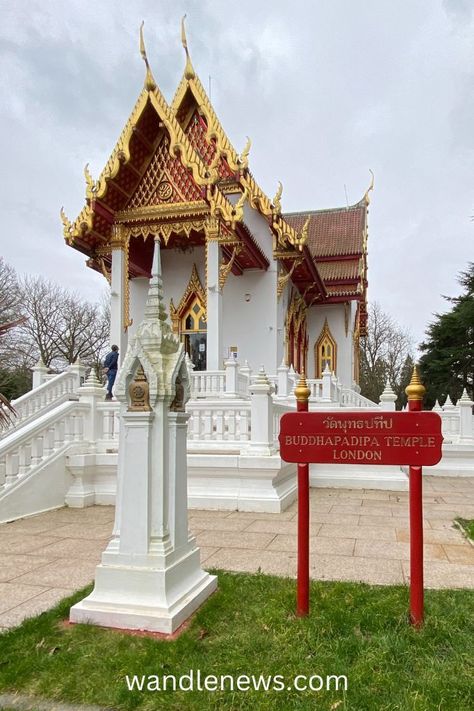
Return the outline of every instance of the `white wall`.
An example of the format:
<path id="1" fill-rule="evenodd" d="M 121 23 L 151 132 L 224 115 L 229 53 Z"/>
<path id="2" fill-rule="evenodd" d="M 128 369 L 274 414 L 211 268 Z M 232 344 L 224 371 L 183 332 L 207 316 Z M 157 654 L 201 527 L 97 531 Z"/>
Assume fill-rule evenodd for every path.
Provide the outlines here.
<path id="1" fill-rule="evenodd" d="M 273 273 L 265 272 L 261 270 L 246 270 L 242 276 L 236 276 L 230 274 L 225 285 L 223 295 L 223 351 L 226 356 L 229 346 L 238 346 L 238 360 L 242 365 L 247 359 L 254 372 L 263 364 L 267 373 L 275 375 L 277 364 L 277 327 L 275 301 L 276 297 L 276 287 Z M 246 301 L 245 293 L 250 296 L 250 300 Z"/>
<path id="2" fill-rule="evenodd" d="M 275 374 L 282 353 L 283 331 L 278 331 L 281 306 L 277 302 L 276 292 L 277 276 L 277 265 L 272 256 L 272 237 L 267 221 L 246 203 L 244 210 L 244 220 L 255 240 L 270 263 L 268 270 L 246 270 L 241 276 L 229 275 L 223 291 L 223 351 L 226 356 L 229 346 L 238 346 L 238 360 L 242 365 L 246 359 L 255 372 L 263 364 L 267 373 Z M 235 203 L 239 196 L 232 195 L 228 198 Z M 246 301 L 246 294 L 250 295 L 250 300 Z"/>
<path id="3" fill-rule="evenodd" d="M 138 278 L 130 279 L 130 316 L 133 322 L 129 327 L 128 332 L 129 338 L 133 337 L 143 317 L 148 291 L 149 279 L 145 277 Z"/>
<path id="4" fill-rule="evenodd" d="M 175 307 L 177 307 L 182 297 L 191 276 L 193 265 L 195 263 L 204 292 L 206 288 L 205 265 L 205 250 L 203 246 L 199 246 L 188 252 L 181 252 L 175 249 L 161 249 L 162 276 L 166 310 L 169 312 L 169 302 L 172 297 Z"/>
<path id="5" fill-rule="evenodd" d="M 308 311 L 307 322 L 309 339 L 308 354 L 308 374 L 310 378 L 315 378 L 315 370 L 314 347 L 319 337 L 326 317 L 330 331 L 337 344 L 337 375 L 344 385 L 351 386 L 353 379 L 353 336 L 354 310 L 352 304 L 349 313 L 347 337 L 345 331 L 344 303 L 321 306 L 314 305 Z"/>

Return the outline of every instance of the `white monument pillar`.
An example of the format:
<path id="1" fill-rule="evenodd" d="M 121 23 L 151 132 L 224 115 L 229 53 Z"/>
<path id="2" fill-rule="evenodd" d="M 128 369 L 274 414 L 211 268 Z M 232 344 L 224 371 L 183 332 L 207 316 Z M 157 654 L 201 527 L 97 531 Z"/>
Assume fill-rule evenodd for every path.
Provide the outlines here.
<path id="1" fill-rule="evenodd" d="M 206 370 L 220 370 L 222 366 L 222 293 L 219 286 L 219 281 L 220 257 L 221 249 L 219 243 L 216 239 L 209 239 L 209 234 L 206 242 L 207 258 L 207 361 Z"/>
<path id="2" fill-rule="evenodd" d="M 174 632 L 216 588 L 218 580 L 201 569 L 199 551 L 188 531 L 187 502 L 186 438 L 188 414 L 183 410 L 189 395 L 189 379 L 183 347 L 171 331 L 163 304 L 159 241 L 155 241 L 153 268 L 144 318 L 131 341 L 119 374 L 115 392 L 121 404 L 121 432 L 119 450 L 117 503 L 114 534 L 96 570 L 95 588 L 89 596 L 71 608 L 70 616 L 71 622 L 87 622 L 103 626 L 133 629 L 142 629 L 170 633 Z"/>
<path id="3" fill-rule="evenodd" d="M 458 400 L 457 404 L 459 408 L 460 418 L 460 443 L 469 443 L 474 439 L 473 423 L 472 410 L 473 402 L 469 397 L 466 389 L 463 389 L 462 397 Z"/>
<path id="4" fill-rule="evenodd" d="M 395 393 L 391 387 L 389 379 L 387 380 L 384 390 L 380 397 L 380 409 L 384 411 L 396 411 L 396 401 L 397 397 Z"/>

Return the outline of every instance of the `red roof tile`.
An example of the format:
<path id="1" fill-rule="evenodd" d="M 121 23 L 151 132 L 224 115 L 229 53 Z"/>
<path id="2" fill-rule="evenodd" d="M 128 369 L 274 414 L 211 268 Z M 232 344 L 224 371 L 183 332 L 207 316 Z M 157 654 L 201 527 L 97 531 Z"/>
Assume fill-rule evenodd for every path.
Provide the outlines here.
<path id="1" fill-rule="evenodd" d="M 283 214 L 284 219 L 294 228 L 300 232 L 309 214 L 311 217 L 308 232 L 308 247 L 315 258 L 321 257 L 354 254 L 363 254 L 363 239 L 366 215 L 366 206 L 364 202 L 345 208 Z"/>
<path id="2" fill-rule="evenodd" d="M 335 260 L 318 262 L 318 270 L 324 282 L 343 280 L 358 280 L 360 275 L 360 258 L 355 259 Z"/>
<path id="3" fill-rule="evenodd" d="M 356 296 L 362 294 L 362 288 L 360 282 L 356 285 L 327 285 L 327 292 L 329 297 L 334 296 Z"/>

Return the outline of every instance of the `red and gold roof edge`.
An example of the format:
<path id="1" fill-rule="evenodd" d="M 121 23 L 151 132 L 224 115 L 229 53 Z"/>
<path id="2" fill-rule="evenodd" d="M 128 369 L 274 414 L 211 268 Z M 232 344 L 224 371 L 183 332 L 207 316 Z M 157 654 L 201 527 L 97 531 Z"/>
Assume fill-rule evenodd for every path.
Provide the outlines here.
<path id="1" fill-rule="evenodd" d="M 70 222 L 62 209 L 61 214 L 66 242 L 90 257 L 89 265 L 104 272 L 104 258 L 107 259 L 114 241 L 113 226 L 118 220 L 127 223 L 149 220 L 153 209 L 148 213 L 135 210 L 114 210 L 105 202 L 109 192 L 122 193 L 130 199 L 120 181 L 121 171 L 138 172 L 132 161 L 131 143 L 135 136 L 146 145 L 147 137 L 139 124 L 147 108 L 151 105 L 157 114 L 160 127 L 166 130 L 170 140 L 169 154 L 178 156 L 200 190 L 203 200 L 163 206 L 162 213 L 155 216 L 160 222 L 169 223 L 174 219 L 191 222 L 198 216 L 209 214 L 234 230 L 240 224 L 240 234 L 246 234 L 246 241 L 253 244 L 253 251 L 260 259 L 263 269 L 266 259 L 243 221 L 243 207 L 245 200 L 265 218 L 274 237 L 274 258 L 279 259 L 288 272 L 293 265 L 292 281 L 310 304 L 316 300 L 340 300 L 341 296 L 360 298 L 361 287 L 342 293 L 341 284 L 332 279 L 323 279 L 318 269 L 318 263 L 307 244 L 312 215 L 329 212 L 323 210 L 288 214 L 290 218 L 298 216 L 304 217 L 304 223 L 297 228 L 281 212 L 281 184 L 272 202 L 263 191 L 248 168 L 249 141 L 239 156 L 227 136 L 191 63 L 183 28 L 183 34 L 187 60 L 185 70 L 172 102 L 168 105 L 154 79 L 147 60 L 142 35 L 140 48 L 147 68 L 145 84 L 110 156 L 99 178 L 94 182 L 86 165 L 86 204 L 74 222 Z M 206 138 L 215 145 L 217 160 L 224 161 L 229 170 L 224 181 L 214 165 L 207 165 L 194 148 L 177 119 L 183 101 L 190 92 L 207 126 Z M 149 159 L 135 185 L 135 191 L 153 156 L 158 144 L 149 143 Z M 237 191 L 242 195 L 235 206 L 225 195 Z M 368 205 L 368 191 L 359 204 Z M 303 283 L 299 283 L 298 275 L 303 275 Z M 308 288 L 307 280 L 312 279 L 312 285 Z"/>

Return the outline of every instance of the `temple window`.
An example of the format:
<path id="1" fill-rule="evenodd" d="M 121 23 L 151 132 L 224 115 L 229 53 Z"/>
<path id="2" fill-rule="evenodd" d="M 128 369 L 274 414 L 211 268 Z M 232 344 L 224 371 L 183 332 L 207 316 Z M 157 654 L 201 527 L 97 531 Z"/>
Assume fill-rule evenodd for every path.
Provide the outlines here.
<path id="1" fill-rule="evenodd" d="M 173 330 L 180 338 L 184 345 L 185 350 L 193 363 L 196 371 L 206 370 L 207 332 L 205 301 L 205 294 L 198 276 L 196 265 L 193 265 L 191 276 L 182 298 L 177 308 L 171 301 L 170 310 Z"/>
<path id="2" fill-rule="evenodd" d="M 320 379 L 326 367 L 329 367 L 330 371 L 336 373 L 337 363 L 337 345 L 331 333 L 326 319 L 320 335 L 315 345 L 315 377 Z"/>

